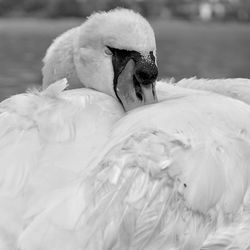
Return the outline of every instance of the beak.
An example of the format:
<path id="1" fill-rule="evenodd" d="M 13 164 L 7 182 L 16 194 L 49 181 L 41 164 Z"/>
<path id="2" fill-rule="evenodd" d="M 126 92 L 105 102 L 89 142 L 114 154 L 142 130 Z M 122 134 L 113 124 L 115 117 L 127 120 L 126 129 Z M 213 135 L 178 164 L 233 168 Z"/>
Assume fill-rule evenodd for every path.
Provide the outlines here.
<path id="1" fill-rule="evenodd" d="M 126 112 L 133 109 L 147 104 L 151 104 L 157 102 L 157 98 L 155 92 L 155 82 L 157 78 L 158 74 L 158 69 L 156 65 L 156 59 L 152 51 L 149 52 L 148 56 L 142 56 L 139 52 L 135 51 L 121 50 L 114 48 L 108 47 L 112 54 L 112 61 L 114 72 L 114 91 L 118 100 L 120 101 Z"/>
<path id="2" fill-rule="evenodd" d="M 157 97 L 155 93 L 155 79 L 152 81 L 147 78 L 143 81 L 140 79 L 138 80 L 140 74 L 136 68 L 136 64 L 133 59 L 130 59 L 125 66 L 122 71 L 119 75 L 117 81 L 116 89 L 116 93 L 122 104 L 125 110 L 125 111 L 129 111 L 133 109 L 147 104 L 151 104 L 157 102 Z"/>

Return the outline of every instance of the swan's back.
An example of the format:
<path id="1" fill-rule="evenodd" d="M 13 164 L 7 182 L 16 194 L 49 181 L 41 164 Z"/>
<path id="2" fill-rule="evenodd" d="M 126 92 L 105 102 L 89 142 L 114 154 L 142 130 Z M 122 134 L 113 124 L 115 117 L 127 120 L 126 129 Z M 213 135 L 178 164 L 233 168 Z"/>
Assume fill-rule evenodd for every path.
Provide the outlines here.
<path id="1" fill-rule="evenodd" d="M 202 90 L 214 92 L 222 95 L 229 96 L 229 97 L 243 101 L 246 103 L 250 104 L 250 80 L 248 79 L 241 78 L 217 79 L 202 79 L 191 78 L 187 79 L 182 79 L 181 81 L 177 82 L 177 86 L 185 88 L 192 89 Z"/>
<path id="2" fill-rule="evenodd" d="M 34 250 L 42 246 L 45 249 L 152 249 L 202 249 L 214 249 L 236 247 L 243 249 L 250 246 L 249 217 L 249 198 L 246 198 L 250 175 L 249 168 L 250 148 L 248 126 L 250 119 L 250 107 L 242 102 L 211 93 L 184 93 L 183 92 L 166 101 L 135 110 L 124 117 L 115 125 L 110 141 L 99 155 L 89 166 L 76 184 L 59 192 L 52 193 L 53 202 L 47 201 L 40 213 L 30 224 L 20 238 L 21 249 Z M 40 237 L 47 231 L 54 233 L 47 233 L 45 238 Z M 49 205 L 50 210 L 45 209 Z"/>

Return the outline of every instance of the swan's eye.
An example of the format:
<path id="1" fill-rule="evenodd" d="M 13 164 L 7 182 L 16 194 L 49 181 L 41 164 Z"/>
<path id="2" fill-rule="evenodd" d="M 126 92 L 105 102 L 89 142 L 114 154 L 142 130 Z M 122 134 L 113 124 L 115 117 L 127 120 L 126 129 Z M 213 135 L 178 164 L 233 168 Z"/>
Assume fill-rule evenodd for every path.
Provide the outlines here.
<path id="1" fill-rule="evenodd" d="M 113 55 L 112 51 L 108 48 L 110 47 L 105 47 L 105 54 L 108 55 Z"/>

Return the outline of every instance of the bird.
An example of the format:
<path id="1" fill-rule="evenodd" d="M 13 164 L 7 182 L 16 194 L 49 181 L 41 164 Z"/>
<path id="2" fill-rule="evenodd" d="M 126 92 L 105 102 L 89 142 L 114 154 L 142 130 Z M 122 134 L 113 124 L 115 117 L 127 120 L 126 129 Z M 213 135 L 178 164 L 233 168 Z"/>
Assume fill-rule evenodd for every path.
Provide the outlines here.
<path id="1" fill-rule="evenodd" d="M 140 14 L 128 9 L 119 8 L 106 12 L 94 13 L 81 25 L 65 32 L 57 38 L 55 40 L 48 49 L 44 58 L 44 65 L 42 70 L 43 78 L 43 88 L 63 78 L 67 79 L 69 84 L 68 88 L 77 88 L 82 87 L 91 88 L 105 93 L 119 100 L 119 101 L 126 111 L 130 110 L 141 105 L 153 103 L 157 101 L 155 90 L 155 81 L 158 75 L 158 69 L 156 61 L 156 46 L 154 32 L 151 26 Z"/>
<path id="2" fill-rule="evenodd" d="M 21 250 L 47 249 L 62 250 L 70 249 L 103 250 L 129 249 L 134 250 L 161 250 L 165 249 L 178 250 L 183 249 L 202 250 L 250 249 L 250 165 L 250 136 L 249 132 L 250 106 L 242 101 L 207 91 L 191 90 L 169 84 L 163 88 L 168 90 L 168 97 L 157 103 L 140 107 L 128 112 L 113 125 L 108 141 L 99 153 L 70 185 L 55 190 L 27 211 L 26 215 L 30 222 L 20 235 L 18 243 Z"/>
<path id="3" fill-rule="evenodd" d="M 157 76 L 156 52 L 153 31 L 141 16 L 129 10 L 118 9 L 113 11 L 94 14 L 80 27 L 67 32 L 56 40 L 49 49 L 45 58 L 43 90 L 16 95 L 2 102 L 0 108 L 0 249 L 36 250 L 123 249 L 215 249 L 232 247 L 242 249 L 249 247 L 249 135 L 248 130 L 250 107 L 245 102 L 209 91 L 184 88 L 161 82 L 155 83 Z M 59 45 L 65 44 L 65 55 L 75 68 L 77 74 L 72 74 L 61 62 L 63 51 Z M 70 45 L 71 51 L 67 51 L 68 41 L 64 44 L 64 36 L 73 39 L 75 34 L 85 37 Z M 98 27 L 101 23 L 105 32 L 100 36 Z M 111 24 L 118 28 L 110 28 Z"/>
<path id="4" fill-rule="evenodd" d="M 87 21 L 80 26 L 67 31 L 55 39 L 55 40 L 48 49 L 43 60 L 44 65 L 42 70 L 43 80 L 43 88 L 63 78 L 67 78 L 69 82 L 68 88 L 76 88 L 94 86 L 99 89 L 104 82 L 113 82 L 114 89 L 109 89 L 106 93 L 118 98 L 127 111 L 138 106 L 142 103 L 149 104 L 157 101 L 157 88 L 163 90 L 163 82 L 169 82 L 163 79 L 156 81 L 158 74 L 155 35 L 153 29 L 148 21 L 139 14 L 131 10 L 119 8 L 110 11 L 106 13 L 102 12 L 93 14 Z M 174 84 L 184 88 L 205 90 L 214 92 L 250 103 L 250 80 L 238 78 L 216 79 L 199 79 L 192 77 L 175 82 Z M 129 71 L 133 74 L 133 78 L 130 82 L 128 90 L 119 93 L 125 84 L 118 84 L 116 83 L 121 71 L 129 61 L 135 65 L 130 67 Z M 107 78 L 106 71 L 113 67 L 114 75 Z M 126 96 L 130 96 L 130 103 L 127 104 Z M 121 44 L 117 43 L 118 40 L 124 42 Z M 147 86 L 152 86 L 146 92 Z M 109 34 L 114 37 L 110 40 Z M 130 90 L 132 94 L 126 95 Z M 104 54 L 109 54 L 105 58 Z M 105 34 L 106 39 L 102 38 Z M 97 41 L 92 43 L 93 39 Z M 89 75 L 87 72 L 93 72 Z M 155 89 L 156 85 L 160 86 Z"/>
<path id="5" fill-rule="evenodd" d="M 47 63 L 43 69 L 49 78 L 44 77 L 43 90 L 31 90 L 26 93 L 13 96 L 0 103 L 0 199 L 0 249 L 18 249 L 18 239 L 22 231 L 30 223 L 25 215 L 36 203 L 40 204 L 53 191 L 68 185 L 88 166 L 90 161 L 98 155 L 100 150 L 109 139 L 110 129 L 126 112 L 139 106 L 156 102 L 155 87 L 154 83 L 158 73 L 155 56 L 155 42 L 151 26 L 138 14 L 130 10 L 118 9 L 107 12 L 95 13 L 79 27 L 72 30 L 58 38 L 49 49 L 45 59 Z M 64 65 L 60 65 L 61 56 L 67 57 L 68 62 L 78 61 L 77 71 L 81 76 L 81 88 L 70 88 L 78 80 L 68 74 Z M 65 49 L 69 45 L 74 52 L 74 56 L 56 45 L 64 43 L 62 37 L 74 37 L 78 35 L 79 40 L 71 44 L 65 43 Z M 133 16 L 133 23 L 129 20 Z"/>

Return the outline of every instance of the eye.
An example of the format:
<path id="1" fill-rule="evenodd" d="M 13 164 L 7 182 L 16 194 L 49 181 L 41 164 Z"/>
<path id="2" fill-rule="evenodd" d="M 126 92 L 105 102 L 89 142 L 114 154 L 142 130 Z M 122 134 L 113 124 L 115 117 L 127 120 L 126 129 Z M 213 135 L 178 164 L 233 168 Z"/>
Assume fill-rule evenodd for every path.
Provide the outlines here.
<path id="1" fill-rule="evenodd" d="M 107 47 L 105 47 L 105 54 L 108 55 L 113 55 L 112 51 Z"/>

